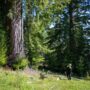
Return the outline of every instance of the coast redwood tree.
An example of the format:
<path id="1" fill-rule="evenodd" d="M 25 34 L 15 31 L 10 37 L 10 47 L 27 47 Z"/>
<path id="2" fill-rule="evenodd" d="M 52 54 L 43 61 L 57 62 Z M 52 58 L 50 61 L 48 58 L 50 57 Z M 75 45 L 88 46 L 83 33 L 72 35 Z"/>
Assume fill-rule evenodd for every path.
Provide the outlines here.
<path id="1" fill-rule="evenodd" d="M 11 32 L 10 36 L 12 47 L 12 52 L 11 50 L 12 53 L 11 54 L 12 58 L 16 58 L 17 56 L 17 55 L 21 58 L 25 56 L 24 49 L 24 41 L 23 28 L 23 24 L 22 9 L 22 0 L 8 0 L 11 4 L 11 8 L 10 6 L 8 16 L 10 19 L 10 26 Z"/>

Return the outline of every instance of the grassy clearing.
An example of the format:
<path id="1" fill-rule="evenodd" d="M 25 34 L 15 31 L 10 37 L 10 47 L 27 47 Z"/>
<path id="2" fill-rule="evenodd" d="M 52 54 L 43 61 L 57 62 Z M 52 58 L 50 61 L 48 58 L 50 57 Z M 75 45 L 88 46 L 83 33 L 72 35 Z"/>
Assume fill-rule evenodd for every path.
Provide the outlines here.
<path id="1" fill-rule="evenodd" d="M 65 79 L 61 80 L 58 80 L 57 77 L 52 76 L 54 75 L 49 75 L 48 78 L 44 79 L 45 80 L 40 80 L 38 76 L 27 75 L 19 71 L 14 72 L 12 71 L 8 71 L 0 70 L 0 90 L 90 90 L 90 82 L 89 80 L 85 81 L 87 80 L 82 80 L 74 79 L 70 81 Z"/>

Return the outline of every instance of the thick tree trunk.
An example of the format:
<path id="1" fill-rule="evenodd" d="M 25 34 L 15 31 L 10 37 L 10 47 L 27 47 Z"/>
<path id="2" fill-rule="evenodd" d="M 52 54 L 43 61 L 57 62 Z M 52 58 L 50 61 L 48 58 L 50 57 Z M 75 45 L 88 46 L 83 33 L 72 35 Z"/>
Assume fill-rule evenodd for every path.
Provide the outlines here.
<path id="1" fill-rule="evenodd" d="M 14 13 L 13 14 L 13 18 L 11 23 L 12 31 L 11 30 L 12 36 L 11 35 L 12 41 L 12 45 L 13 49 L 12 53 L 13 57 L 17 57 L 17 55 L 20 57 L 24 57 L 25 56 L 24 51 L 24 41 L 23 28 L 23 24 L 22 11 L 22 1 L 21 0 L 18 0 L 14 1 L 13 9 Z"/>

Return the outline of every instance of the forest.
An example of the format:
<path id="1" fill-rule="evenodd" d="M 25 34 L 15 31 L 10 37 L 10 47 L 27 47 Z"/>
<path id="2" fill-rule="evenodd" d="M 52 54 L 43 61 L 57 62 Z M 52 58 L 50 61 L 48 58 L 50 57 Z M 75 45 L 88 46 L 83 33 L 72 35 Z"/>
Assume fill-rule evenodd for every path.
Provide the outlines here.
<path id="1" fill-rule="evenodd" d="M 14 69 L 12 70 L 23 69 L 27 66 L 30 68 L 48 71 L 49 70 L 53 72 L 64 74 L 65 73 L 65 69 L 68 64 L 72 64 L 72 71 L 74 76 L 78 76 L 81 77 L 85 76 L 90 75 L 90 0 L 0 0 L 0 67 L 8 67 Z"/>

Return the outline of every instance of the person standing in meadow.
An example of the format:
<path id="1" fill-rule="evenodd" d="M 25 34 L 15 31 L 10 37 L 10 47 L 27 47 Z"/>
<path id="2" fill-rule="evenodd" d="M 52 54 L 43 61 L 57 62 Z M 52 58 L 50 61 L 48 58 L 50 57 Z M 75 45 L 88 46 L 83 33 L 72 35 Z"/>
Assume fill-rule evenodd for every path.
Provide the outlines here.
<path id="1" fill-rule="evenodd" d="M 68 80 L 71 80 L 72 68 L 72 64 L 68 64 L 66 68 L 66 73 Z"/>

